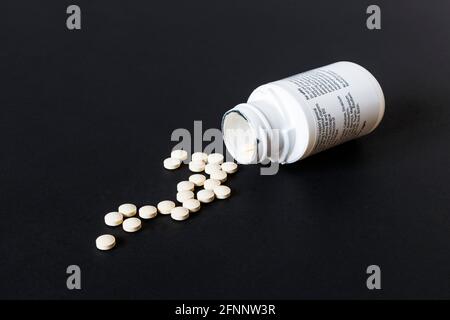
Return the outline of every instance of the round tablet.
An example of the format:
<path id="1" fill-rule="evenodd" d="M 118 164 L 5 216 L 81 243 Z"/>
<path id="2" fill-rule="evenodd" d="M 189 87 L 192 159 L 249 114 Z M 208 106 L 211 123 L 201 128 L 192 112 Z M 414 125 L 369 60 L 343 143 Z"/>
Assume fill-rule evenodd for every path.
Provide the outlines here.
<path id="1" fill-rule="evenodd" d="M 177 159 L 173 158 L 169 157 L 171 158 L 166 158 L 163 162 L 164 169 L 165 168 L 169 170 L 173 170 L 179 168 L 181 164 L 181 161 Z"/>
<path id="2" fill-rule="evenodd" d="M 211 174 L 216 171 L 220 171 L 221 169 L 220 165 L 216 164 L 212 164 L 208 163 L 205 167 L 205 171 L 207 174 Z"/>
<path id="3" fill-rule="evenodd" d="M 218 165 L 222 164 L 224 160 L 224 156 L 222 154 L 218 153 L 213 153 L 209 155 L 208 156 L 208 163 L 213 164 L 218 164 Z"/>
<path id="4" fill-rule="evenodd" d="M 186 208 L 179 206 L 174 208 L 171 211 L 171 217 L 175 220 L 181 221 L 187 219 L 189 216 L 189 210 Z"/>
<path id="5" fill-rule="evenodd" d="M 212 190 L 217 186 L 221 184 L 220 180 L 210 179 L 205 180 L 205 181 L 203 186 L 205 190 Z"/>
<path id="6" fill-rule="evenodd" d="M 194 198 L 195 195 L 194 194 L 192 191 L 187 190 L 185 191 L 181 191 L 176 194 L 176 198 L 178 202 L 182 203 L 187 200 L 190 199 Z"/>
<path id="7" fill-rule="evenodd" d="M 125 232 L 135 232 L 141 229 L 141 221 L 139 218 L 133 217 L 124 220 L 122 225 Z"/>
<path id="8" fill-rule="evenodd" d="M 200 152 L 196 152 L 192 154 L 191 159 L 193 161 L 202 161 L 206 163 L 208 159 L 208 155 L 206 153 Z"/>
<path id="9" fill-rule="evenodd" d="M 177 184 L 177 190 L 178 192 L 183 191 L 193 191 L 195 186 L 193 182 L 189 181 L 182 181 Z"/>
<path id="10" fill-rule="evenodd" d="M 204 175 L 200 174 L 194 174 L 189 177 L 189 181 L 191 181 L 194 185 L 198 187 L 203 186 L 204 182 L 206 179 L 206 177 Z"/>
<path id="11" fill-rule="evenodd" d="M 225 162 L 221 164 L 221 169 L 228 174 L 236 173 L 238 166 L 236 163 L 232 162 Z"/>
<path id="12" fill-rule="evenodd" d="M 191 212 L 196 212 L 200 210 L 201 204 L 199 200 L 195 199 L 188 199 L 182 203 L 182 206 L 189 210 Z"/>
<path id="13" fill-rule="evenodd" d="M 183 150 L 173 150 L 171 153 L 171 158 L 173 158 L 182 161 L 186 160 L 188 158 L 188 154 L 187 151 Z"/>
<path id="14" fill-rule="evenodd" d="M 113 248 L 115 246 L 116 242 L 115 238 L 113 235 L 107 234 L 106 234 L 99 236 L 96 240 L 96 247 L 100 250 L 109 250 Z"/>
<path id="15" fill-rule="evenodd" d="M 139 210 L 139 216 L 143 219 L 151 219 L 157 216 L 157 208 L 151 205 L 147 205 L 142 207 Z"/>
<path id="16" fill-rule="evenodd" d="M 117 212 L 111 212 L 107 214 L 106 214 L 104 218 L 105 224 L 109 226 L 117 226 L 123 223 L 123 216 L 121 213 Z"/>
<path id="17" fill-rule="evenodd" d="M 136 215 L 137 209 L 137 208 L 134 204 L 126 203 L 127 204 L 123 204 L 118 207 L 118 212 L 122 214 L 126 217 L 131 217 L 135 215 Z"/>
<path id="18" fill-rule="evenodd" d="M 223 185 L 219 185 L 221 186 L 216 186 L 214 189 L 214 193 L 217 199 L 225 199 L 229 197 L 231 193 L 231 189 L 227 186 Z"/>
<path id="19" fill-rule="evenodd" d="M 189 170 L 193 172 L 200 172 L 204 171 L 205 167 L 205 163 L 202 161 L 191 161 L 189 164 Z"/>
<path id="20" fill-rule="evenodd" d="M 175 203 L 172 201 L 169 200 L 165 200 L 158 203 L 157 206 L 158 211 L 162 214 L 170 214 L 170 210 L 175 207 Z"/>
<path id="21" fill-rule="evenodd" d="M 204 203 L 208 203 L 213 201 L 215 196 L 214 192 L 212 190 L 208 190 L 202 189 L 204 190 L 200 190 L 197 194 L 197 198 L 200 202 Z"/>
<path id="22" fill-rule="evenodd" d="M 219 180 L 221 183 L 226 181 L 227 177 L 227 173 L 221 170 L 220 171 L 216 171 L 211 174 L 210 177 L 210 178 L 215 180 Z"/>

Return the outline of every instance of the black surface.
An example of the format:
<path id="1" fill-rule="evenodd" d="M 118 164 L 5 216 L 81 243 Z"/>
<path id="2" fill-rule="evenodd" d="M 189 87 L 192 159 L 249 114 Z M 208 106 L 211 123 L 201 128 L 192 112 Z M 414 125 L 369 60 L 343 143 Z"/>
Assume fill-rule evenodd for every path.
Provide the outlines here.
<path id="1" fill-rule="evenodd" d="M 382 30 L 370 31 L 365 27 L 367 1 L 75 1 L 82 9 L 82 31 L 68 31 L 65 26 L 67 1 L 3 1 L 1 4 L 0 124 L 2 147 L 0 159 L 0 298 L 93 298 L 206 299 L 395 298 L 450 298 L 449 142 L 450 134 L 449 1 L 376 1 L 382 10 Z M 176 172 L 163 171 L 162 162 L 174 144 L 169 138 L 174 128 L 193 128 L 193 120 L 203 120 L 203 128 L 219 127 L 222 113 L 243 100 L 258 85 L 340 60 L 354 61 L 370 69 L 382 85 L 386 99 L 386 113 L 380 127 L 371 135 L 282 168 L 276 176 L 259 176 L 257 167 L 244 167 L 229 181 L 235 195 L 227 201 L 216 201 L 182 224 L 163 216 L 145 224 L 142 231 L 132 235 L 104 226 L 103 215 L 126 201 L 140 205 L 174 197 L 175 183 L 188 176 L 187 168 Z M 96 236 L 109 231 L 119 237 L 118 248 L 105 254 L 96 250 L 94 243 Z M 382 271 L 382 291 L 368 291 L 365 285 L 367 265 L 379 264 Z M 82 291 L 66 290 L 66 266 L 77 263 L 82 269 Z"/>

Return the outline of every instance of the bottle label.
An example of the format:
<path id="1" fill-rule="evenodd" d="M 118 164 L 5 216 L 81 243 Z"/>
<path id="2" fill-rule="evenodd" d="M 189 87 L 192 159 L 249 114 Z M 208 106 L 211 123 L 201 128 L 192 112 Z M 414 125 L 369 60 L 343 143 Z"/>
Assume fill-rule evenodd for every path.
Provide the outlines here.
<path id="1" fill-rule="evenodd" d="M 379 114 L 379 98 L 374 90 L 367 90 L 373 87 L 366 71 L 355 68 L 343 68 L 338 63 L 303 73 L 281 80 L 288 83 L 307 101 L 307 105 L 315 121 L 316 133 L 315 143 L 311 153 L 316 153 L 368 133 L 375 127 Z"/>

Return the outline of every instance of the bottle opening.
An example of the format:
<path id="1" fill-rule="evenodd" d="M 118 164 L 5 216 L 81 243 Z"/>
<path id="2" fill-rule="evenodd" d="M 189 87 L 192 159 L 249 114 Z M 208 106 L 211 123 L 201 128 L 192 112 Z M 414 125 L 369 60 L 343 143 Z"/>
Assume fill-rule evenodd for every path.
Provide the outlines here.
<path id="1" fill-rule="evenodd" d="M 248 120 L 243 114 L 236 110 L 231 110 L 224 115 L 222 123 L 222 127 L 225 145 L 228 151 L 238 163 L 245 164 L 256 163 L 258 146 L 255 131 L 251 126 Z"/>

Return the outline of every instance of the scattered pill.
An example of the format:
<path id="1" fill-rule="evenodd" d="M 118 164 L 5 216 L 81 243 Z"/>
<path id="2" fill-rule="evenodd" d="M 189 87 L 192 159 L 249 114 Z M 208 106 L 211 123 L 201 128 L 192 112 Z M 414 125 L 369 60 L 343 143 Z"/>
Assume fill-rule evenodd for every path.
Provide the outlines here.
<path id="1" fill-rule="evenodd" d="M 182 161 L 186 160 L 188 158 L 188 154 L 187 151 L 183 150 L 173 150 L 171 153 L 171 158 L 178 159 L 176 160 Z"/>
<path id="2" fill-rule="evenodd" d="M 116 242 L 115 238 L 113 235 L 107 234 L 105 234 L 98 237 L 97 236 L 96 243 L 96 247 L 100 250 L 109 250 L 113 248 L 115 246 Z"/>
<path id="3" fill-rule="evenodd" d="M 107 214 L 106 214 L 104 218 L 105 224 L 109 226 L 117 226 L 123 223 L 123 217 L 122 213 L 118 212 L 111 212 Z"/>
<path id="4" fill-rule="evenodd" d="M 193 191 L 195 186 L 193 182 L 189 181 L 182 181 L 177 184 L 177 190 L 178 192 L 183 191 Z"/>
<path id="5" fill-rule="evenodd" d="M 166 158 L 163 162 L 164 168 L 168 169 L 169 170 L 173 170 L 179 168 L 181 164 L 181 161 L 177 159 L 173 158 L 169 157 L 171 158 Z"/>
<path id="6" fill-rule="evenodd" d="M 215 187 L 220 185 L 222 183 L 218 180 L 212 179 L 206 179 L 203 186 L 205 190 L 213 190 Z"/>
<path id="7" fill-rule="evenodd" d="M 141 217 L 143 219 L 151 219 L 157 216 L 157 208 L 151 205 L 147 205 L 142 207 L 139 210 L 139 217 Z"/>
<path id="8" fill-rule="evenodd" d="M 180 221 L 187 219 L 189 216 L 189 211 L 188 209 L 184 207 L 179 206 L 174 208 L 171 211 L 171 215 L 172 219 Z"/>
<path id="9" fill-rule="evenodd" d="M 139 218 L 133 217 L 124 220 L 122 225 L 125 232 L 135 232 L 141 229 L 141 221 Z"/>
<path id="10" fill-rule="evenodd" d="M 177 206 L 172 200 L 165 200 L 158 203 L 157 207 L 150 205 L 141 206 L 138 211 L 140 218 L 145 219 L 151 219 L 156 217 L 158 212 L 165 215 L 170 214 L 173 219 L 180 221 L 187 219 L 190 213 L 198 212 L 201 207 L 201 203 L 207 203 L 212 202 L 215 198 L 220 199 L 227 199 L 231 194 L 231 189 L 227 186 L 220 184 L 226 181 L 228 175 L 236 172 L 239 166 L 234 162 L 224 162 L 224 156 L 219 153 L 215 153 L 208 155 L 202 152 L 196 152 L 192 154 L 189 164 L 189 169 L 197 174 L 190 175 L 188 181 L 182 181 L 177 184 L 177 191 L 176 198 L 178 202 L 182 203 L 182 206 Z M 109 226 L 117 226 L 121 224 L 124 231 L 129 232 L 135 232 L 141 229 L 142 223 L 140 219 L 135 216 L 137 212 L 136 206 L 130 203 L 126 203 L 119 206 L 118 212 L 110 212 L 104 216 L 105 224 Z M 188 160 L 188 152 L 180 149 L 171 151 L 171 156 L 163 161 L 164 167 L 169 170 L 173 170 L 179 168 L 182 161 Z M 115 236 L 108 234 L 100 235 L 96 240 L 96 247 L 100 250 L 109 250 L 115 247 L 116 243 Z M 203 186 L 204 189 L 198 191 L 195 200 L 194 188 Z M 205 175 L 197 173 L 202 171 L 211 176 L 208 180 Z"/>
<path id="11" fill-rule="evenodd" d="M 244 158 L 245 156 L 245 159 L 249 159 L 249 163 L 252 161 L 256 160 L 255 158 L 257 155 L 257 144 L 255 143 L 247 143 L 242 146 L 242 150 L 240 150 L 241 153 Z"/>
<path id="12" fill-rule="evenodd" d="M 137 208 L 134 204 L 126 203 L 127 204 L 123 204 L 118 207 L 118 212 L 122 214 L 126 217 L 131 217 L 135 215 L 136 215 L 137 209 Z"/>
<path id="13" fill-rule="evenodd" d="M 204 175 L 200 174 L 194 174 L 189 177 L 189 181 L 191 181 L 194 185 L 198 187 L 203 186 L 204 182 L 206 179 L 206 177 Z"/>
<path id="14" fill-rule="evenodd" d="M 196 212 L 200 210 L 201 204 L 199 200 L 195 199 L 188 199 L 182 203 L 182 206 L 189 210 L 191 212 Z"/>
<path id="15" fill-rule="evenodd" d="M 197 198 L 200 202 L 204 203 L 208 203 L 213 201 L 215 196 L 214 192 L 212 190 L 208 190 L 205 189 L 201 190 L 197 193 Z"/>
<path id="16" fill-rule="evenodd" d="M 225 199 L 229 197 L 231 193 L 231 189 L 227 186 L 223 185 L 219 185 L 214 188 L 214 193 L 217 199 Z"/>
<path id="17" fill-rule="evenodd" d="M 221 164 L 221 169 L 228 174 L 236 173 L 238 166 L 236 163 L 232 162 L 225 162 Z"/>
<path id="18" fill-rule="evenodd" d="M 196 152 L 192 154 L 191 159 L 193 161 L 202 161 L 206 163 L 208 159 L 208 155 L 206 153 L 200 152 Z"/>
<path id="19" fill-rule="evenodd" d="M 218 165 L 222 164 L 224 160 L 224 156 L 222 154 L 218 153 L 213 153 L 209 155 L 208 156 L 208 163 L 213 164 L 218 164 Z"/>
<path id="20" fill-rule="evenodd" d="M 226 181 L 227 177 L 227 173 L 221 170 L 219 171 L 214 171 L 210 176 L 211 179 L 217 180 L 221 182 L 222 183 Z"/>
<path id="21" fill-rule="evenodd" d="M 178 202 L 182 203 L 187 200 L 190 199 L 194 198 L 195 195 L 194 195 L 193 191 L 187 190 L 185 191 L 181 191 L 176 194 L 176 198 Z"/>
<path id="22" fill-rule="evenodd" d="M 175 203 L 172 201 L 169 200 L 165 200 L 158 203 L 157 206 L 158 211 L 162 214 L 170 214 L 170 210 L 175 207 Z"/>
<path id="23" fill-rule="evenodd" d="M 216 171 L 220 171 L 221 170 L 221 166 L 218 164 L 214 164 L 208 163 L 205 167 L 205 169 L 204 169 L 206 173 L 210 175 L 211 174 Z"/>
<path id="24" fill-rule="evenodd" d="M 201 172 L 205 170 L 205 162 L 201 161 L 191 161 L 189 164 L 189 170 L 193 172 Z"/>

